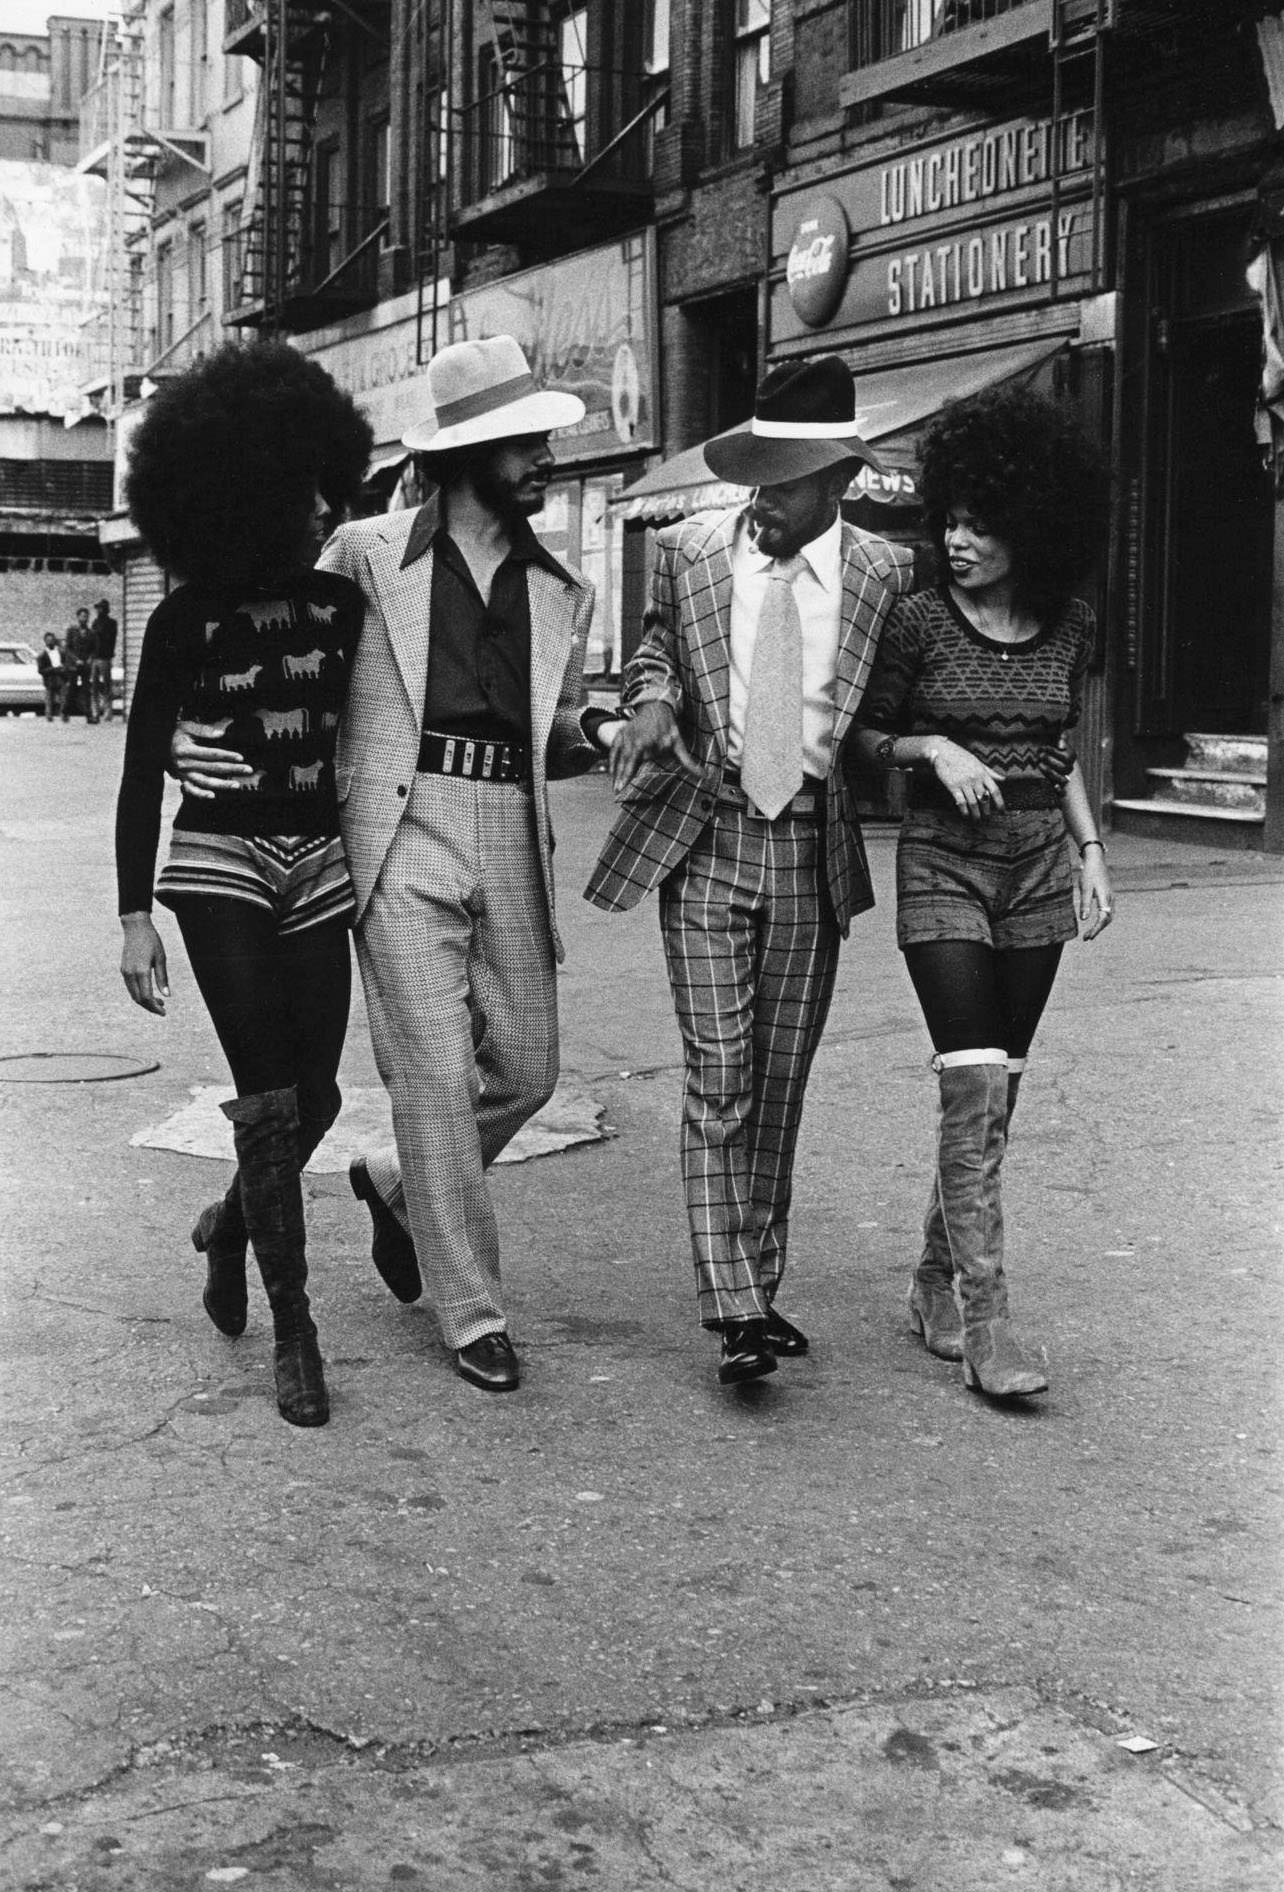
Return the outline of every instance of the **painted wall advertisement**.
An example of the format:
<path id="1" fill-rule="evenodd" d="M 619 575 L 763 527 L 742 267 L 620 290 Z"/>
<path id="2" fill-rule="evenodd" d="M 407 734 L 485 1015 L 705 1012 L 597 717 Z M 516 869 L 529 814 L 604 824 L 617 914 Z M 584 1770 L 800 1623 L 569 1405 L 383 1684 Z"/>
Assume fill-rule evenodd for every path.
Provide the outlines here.
<path id="1" fill-rule="evenodd" d="M 0 411 L 59 415 L 80 410 L 79 390 L 89 377 L 87 322 L 105 308 L 105 187 L 102 180 L 57 166 L 0 160 Z"/>
<path id="2" fill-rule="evenodd" d="M 807 188 L 783 191 L 773 207 L 771 347 L 810 342 L 818 328 L 887 335 L 1088 292 L 1092 281 L 1094 230 L 1091 185 L 1095 157 L 1090 116 L 1076 113 L 1055 128 L 1050 120 L 1014 120 L 908 147 Z"/>
<path id="3" fill-rule="evenodd" d="M 536 380 L 547 387 L 574 393 L 585 402 L 586 414 L 576 426 L 555 432 L 550 443 L 559 463 L 576 464 L 624 452 L 651 449 L 658 444 L 655 359 L 655 261 L 653 232 L 648 231 L 600 248 L 516 274 L 453 299 L 450 309 L 451 340 L 482 339 L 505 332 L 516 337 L 526 352 Z"/>

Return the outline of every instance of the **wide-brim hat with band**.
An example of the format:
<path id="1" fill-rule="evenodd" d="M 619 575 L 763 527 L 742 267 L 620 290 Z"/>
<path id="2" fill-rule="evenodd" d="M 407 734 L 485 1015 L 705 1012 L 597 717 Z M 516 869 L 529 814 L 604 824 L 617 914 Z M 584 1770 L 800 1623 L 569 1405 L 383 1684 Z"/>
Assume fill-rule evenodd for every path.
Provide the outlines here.
<path id="1" fill-rule="evenodd" d="M 753 417 L 747 429 L 741 426 L 718 435 L 704 445 L 704 458 L 716 479 L 751 487 L 785 483 L 855 459 L 882 471 L 882 463 L 858 432 L 854 377 L 842 358 L 831 354 L 800 362 L 784 363 L 769 371 L 758 388 Z"/>
<path id="2" fill-rule="evenodd" d="M 427 365 L 428 387 L 434 410 L 433 418 L 412 428 L 403 435 L 403 446 L 416 453 L 436 453 L 517 436 L 542 433 L 574 424 L 586 414 L 585 403 L 576 395 L 538 388 L 522 348 L 512 336 L 504 335 L 447 345 Z"/>

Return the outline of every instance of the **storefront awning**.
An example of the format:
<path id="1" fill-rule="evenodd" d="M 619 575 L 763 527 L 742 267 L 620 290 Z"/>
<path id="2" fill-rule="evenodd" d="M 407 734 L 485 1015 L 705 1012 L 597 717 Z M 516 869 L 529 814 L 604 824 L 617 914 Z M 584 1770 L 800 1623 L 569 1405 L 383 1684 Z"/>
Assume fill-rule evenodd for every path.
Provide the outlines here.
<path id="1" fill-rule="evenodd" d="M 1031 374 L 1066 346 L 1063 339 L 1041 341 L 953 356 L 858 376 L 856 394 L 862 437 L 875 445 L 888 470 L 881 476 L 864 467 L 853 484 L 852 495 L 891 504 L 912 502 L 918 437 L 923 426 L 949 399 L 970 395 L 986 387 Z M 623 491 L 610 507 L 616 519 L 654 521 L 684 517 L 703 509 L 740 504 L 747 489 L 716 480 L 705 463 L 702 446 L 697 445 L 661 463 Z"/>

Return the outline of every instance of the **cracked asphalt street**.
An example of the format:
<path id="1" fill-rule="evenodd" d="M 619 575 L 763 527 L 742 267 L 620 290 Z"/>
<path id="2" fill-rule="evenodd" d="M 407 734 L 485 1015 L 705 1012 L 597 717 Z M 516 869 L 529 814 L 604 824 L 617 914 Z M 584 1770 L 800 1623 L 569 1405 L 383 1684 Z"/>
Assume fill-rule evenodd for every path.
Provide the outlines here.
<path id="1" fill-rule="evenodd" d="M 742 1393 L 718 1391 L 711 1341 L 697 1329 L 676 1150 L 682 1071 L 653 908 L 609 918 L 578 898 L 611 806 L 602 775 L 555 789 L 560 907 L 570 955 L 560 981 L 564 1065 L 603 1105 L 609 1138 L 494 1174 L 523 1389 L 495 1400 L 454 1377 L 427 1308 L 394 1303 L 369 1267 L 365 1216 L 340 1175 L 308 1178 L 311 1283 L 334 1405 L 328 1428 L 299 1433 L 275 1415 L 266 1306 L 254 1290 L 246 1336 L 226 1342 L 205 1321 L 188 1229 L 227 1166 L 129 1142 L 226 1074 L 167 916 L 174 1000 L 164 1021 L 130 1007 L 119 978 L 110 837 L 121 729 L 2 722 L 0 1058 L 99 1051 L 159 1068 L 122 1082 L 10 1082 L 0 1061 L 3 1461 L 0 1883 L 19 1892 L 175 1892 L 228 1883 L 263 1892 L 433 1887 L 942 1892 L 1249 1892 L 1281 1884 L 1281 1003 L 1284 861 L 1118 838 L 1116 925 L 1093 947 L 1071 947 L 1034 1051 L 1007 1168 L 1010 1271 L 1018 1327 L 1047 1353 L 1053 1393 L 1026 1414 L 993 1408 L 908 1338 L 903 1301 L 929 1170 L 934 1088 L 924 1033 L 892 939 L 892 833 L 870 836 L 879 908 L 856 923 L 811 1089 L 796 1179 L 792 1270 L 781 1307 L 813 1337 L 813 1353 Z M 353 1088 L 378 1082 L 357 1008 L 342 1077 Z"/>

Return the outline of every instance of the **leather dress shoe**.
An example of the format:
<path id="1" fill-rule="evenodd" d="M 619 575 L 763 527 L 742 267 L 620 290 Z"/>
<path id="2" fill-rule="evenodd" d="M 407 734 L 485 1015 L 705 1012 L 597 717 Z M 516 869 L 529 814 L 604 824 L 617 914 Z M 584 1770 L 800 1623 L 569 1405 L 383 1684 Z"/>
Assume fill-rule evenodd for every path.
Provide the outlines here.
<path id="1" fill-rule="evenodd" d="M 459 1376 L 482 1389 L 498 1392 L 516 1389 L 520 1380 L 520 1365 L 510 1340 L 505 1331 L 490 1332 L 455 1352 L 455 1366 Z"/>
<path id="2" fill-rule="evenodd" d="M 778 1357 L 801 1357 L 809 1352 L 809 1341 L 807 1336 L 774 1309 L 769 1308 L 766 1318 L 766 1336 L 768 1344 Z"/>
<path id="3" fill-rule="evenodd" d="M 403 1303 L 412 1303 L 422 1295 L 422 1283 L 413 1241 L 376 1189 L 370 1177 L 365 1160 L 359 1157 L 350 1163 L 349 1178 L 354 1195 L 368 1206 L 373 1226 L 371 1256 L 377 1271 L 395 1297 Z"/>
<path id="4" fill-rule="evenodd" d="M 722 1329 L 722 1343 L 718 1377 L 721 1385 L 739 1384 L 777 1371 L 776 1355 L 768 1341 L 767 1324 L 761 1319 L 724 1322 Z"/>

